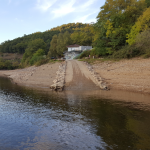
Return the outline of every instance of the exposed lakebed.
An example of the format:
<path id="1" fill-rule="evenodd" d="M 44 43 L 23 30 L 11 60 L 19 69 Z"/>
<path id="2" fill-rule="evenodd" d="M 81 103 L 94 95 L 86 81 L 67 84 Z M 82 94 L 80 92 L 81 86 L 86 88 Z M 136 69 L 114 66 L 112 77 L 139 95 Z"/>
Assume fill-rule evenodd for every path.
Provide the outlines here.
<path id="1" fill-rule="evenodd" d="M 148 149 L 150 148 L 150 107 L 149 102 L 150 96 L 128 93 L 128 94 L 115 91 L 114 96 L 109 93 L 112 91 L 66 91 L 59 93 L 52 92 L 48 89 L 35 89 L 27 87 L 22 87 L 11 83 L 11 81 L 5 78 L 0 78 L 0 149 L 6 150 L 11 149 L 11 150 L 15 149 L 23 150 L 21 149 L 38 150 L 54 150 L 74 150 L 109 149 L 119 150 Z"/>

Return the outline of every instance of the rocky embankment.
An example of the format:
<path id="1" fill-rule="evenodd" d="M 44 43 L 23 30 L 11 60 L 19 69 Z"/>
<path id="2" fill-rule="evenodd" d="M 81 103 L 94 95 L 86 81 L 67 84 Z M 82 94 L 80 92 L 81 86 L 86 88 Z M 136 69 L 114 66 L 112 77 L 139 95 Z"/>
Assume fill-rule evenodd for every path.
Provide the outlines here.
<path id="1" fill-rule="evenodd" d="M 62 91 L 64 87 L 65 83 L 65 79 L 66 69 L 66 62 L 62 63 L 59 67 L 58 71 L 56 73 L 56 77 L 53 81 L 54 84 L 53 84 L 49 87 L 53 90 L 58 91 Z"/>
<path id="2" fill-rule="evenodd" d="M 86 65 L 92 76 L 94 80 L 96 85 L 100 87 L 100 89 L 105 90 L 109 90 L 109 89 L 106 84 L 104 80 L 105 79 L 102 79 L 96 71 L 95 72 L 92 66 L 93 65 L 88 64 L 90 63 L 85 62 Z"/>

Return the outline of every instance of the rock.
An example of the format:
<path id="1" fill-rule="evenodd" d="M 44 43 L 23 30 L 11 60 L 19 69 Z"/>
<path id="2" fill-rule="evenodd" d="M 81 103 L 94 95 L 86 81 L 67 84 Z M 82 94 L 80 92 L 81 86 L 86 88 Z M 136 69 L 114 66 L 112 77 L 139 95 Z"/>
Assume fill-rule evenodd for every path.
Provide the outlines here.
<path id="1" fill-rule="evenodd" d="M 108 90 L 108 87 L 105 85 L 104 84 L 102 78 L 98 76 L 98 73 L 94 72 L 94 70 L 92 66 L 89 65 L 91 64 L 86 63 L 87 67 L 91 74 L 97 84 L 98 87 L 99 85 L 100 89 L 104 90 Z"/>
<path id="2" fill-rule="evenodd" d="M 61 64 L 59 67 L 58 71 L 56 73 L 56 77 L 54 81 L 53 82 L 54 84 L 50 86 L 50 88 L 56 91 L 62 91 L 64 87 L 64 84 L 65 80 L 64 82 L 65 78 L 66 66 L 66 62 L 65 64 Z"/>

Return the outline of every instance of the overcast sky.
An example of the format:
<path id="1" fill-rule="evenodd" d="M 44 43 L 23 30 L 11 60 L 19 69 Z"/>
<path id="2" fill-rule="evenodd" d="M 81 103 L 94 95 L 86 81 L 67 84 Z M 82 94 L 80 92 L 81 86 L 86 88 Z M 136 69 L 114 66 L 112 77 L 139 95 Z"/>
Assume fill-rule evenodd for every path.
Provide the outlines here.
<path id="1" fill-rule="evenodd" d="M 100 11 L 100 7 L 105 4 L 105 0 L 0 0 L 0 43 L 5 41 L 6 40 L 11 40 L 15 38 L 23 36 L 25 34 L 30 34 L 39 31 L 43 32 L 52 28 L 55 27 L 59 26 L 63 24 L 80 22 L 85 23 L 96 22 L 96 17 Z"/>

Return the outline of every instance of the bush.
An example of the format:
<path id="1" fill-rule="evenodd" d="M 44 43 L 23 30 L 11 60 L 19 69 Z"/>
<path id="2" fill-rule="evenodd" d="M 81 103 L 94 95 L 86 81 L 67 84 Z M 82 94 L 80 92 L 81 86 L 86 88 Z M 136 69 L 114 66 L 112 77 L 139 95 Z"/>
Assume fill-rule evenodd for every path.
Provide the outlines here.
<path id="1" fill-rule="evenodd" d="M 79 59 L 83 58 L 84 57 L 89 57 L 91 51 L 89 50 L 85 50 L 87 51 L 83 51 L 79 57 Z"/>
<path id="2" fill-rule="evenodd" d="M 121 50 L 118 51 L 113 53 L 112 57 L 115 58 L 130 58 L 143 55 L 144 58 L 146 58 L 150 57 L 150 29 L 147 29 L 147 30 L 143 32 L 138 34 L 135 39 L 135 44 L 131 45 L 124 46 Z"/>
<path id="3" fill-rule="evenodd" d="M 30 65 L 32 65 L 41 60 L 44 59 L 44 55 L 43 57 L 44 53 L 45 55 L 44 50 L 40 49 L 38 49 L 33 55 L 29 62 L 30 62 Z"/>
<path id="4" fill-rule="evenodd" d="M 146 56 L 147 55 L 148 56 L 150 52 L 150 29 L 147 30 L 137 35 L 136 40 L 135 39 L 136 43 L 135 46 L 139 48 L 144 54 Z"/>
<path id="5" fill-rule="evenodd" d="M 130 46 L 128 45 L 129 46 L 124 46 L 121 50 L 114 52 L 112 56 L 110 57 L 117 59 L 127 58 L 131 58 L 142 55 L 142 54 L 139 48 L 135 47 L 135 45 Z"/>
<path id="6" fill-rule="evenodd" d="M 90 51 L 90 55 L 93 56 L 97 55 L 97 53 L 95 49 L 93 49 Z"/>
<path id="7" fill-rule="evenodd" d="M 34 64 L 37 66 L 39 66 L 45 64 L 49 62 L 49 59 L 42 59 L 38 61 Z"/>
<path id="8" fill-rule="evenodd" d="M 20 61 L 14 60 L 8 60 L 0 59 L 0 69 L 3 70 L 9 70 L 16 69 L 20 67 Z"/>
<path id="9" fill-rule="evenodd" d="M 33 65 L 37 62 L 45 58 L 42 56 L 35 56 L 35 55 L 30 59 L 29 63 L 30 61 L 30 65 Z"/>

